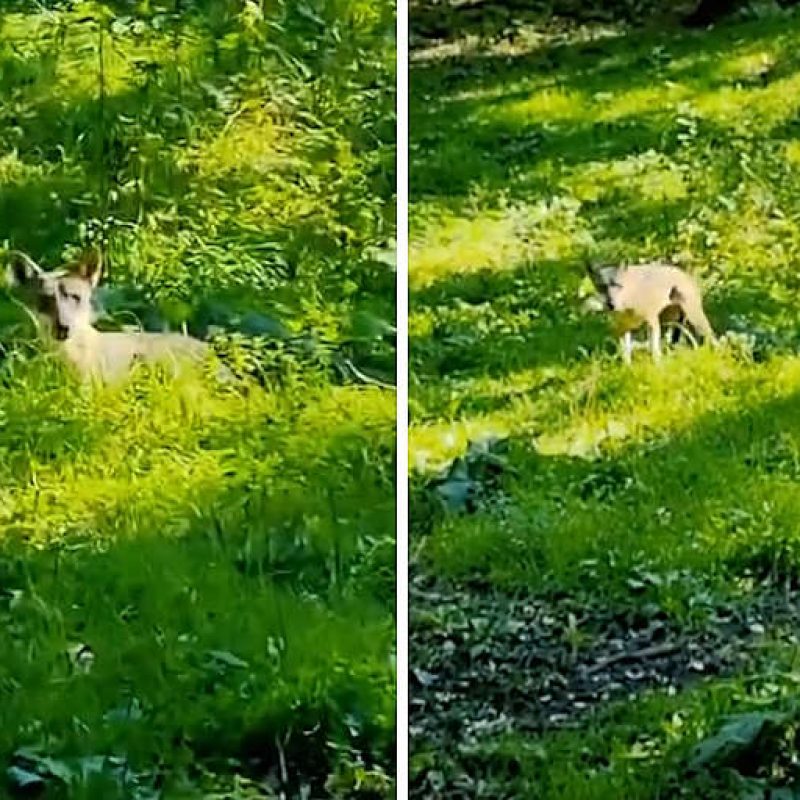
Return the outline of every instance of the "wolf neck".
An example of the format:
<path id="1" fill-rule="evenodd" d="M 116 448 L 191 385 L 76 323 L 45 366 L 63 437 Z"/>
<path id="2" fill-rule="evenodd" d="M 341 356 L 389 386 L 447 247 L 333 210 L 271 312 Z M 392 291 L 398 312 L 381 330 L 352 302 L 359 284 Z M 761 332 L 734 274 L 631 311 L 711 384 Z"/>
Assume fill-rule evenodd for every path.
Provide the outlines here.
<path id="1" fill-rule="evenodd" d="M 81 361 L 92 356 L 92 354 L 96 351 L 100 332 L 90 325 L 85 325 L 70 330 L 68 336 L 59 343 L 66 354 L 74 360 Z"/>
<path id="2" fill-rule="evenodd" d="M 70 329 L 68 335 L 65 340 L 67 342 L 73 342 L 79 345 L 88 345 L 93 343 L 100 336 L 100 332 L 90 324 L 84 324 L 86 325 L 76 326 Z"/>
<path id="3" fill-rule="evenodd" d="M 99 342 L 100 332 L 89 324 L 70 330 L 68 337 L 58 343 L 62 352 L 66 358 L 78 371 L 84 377 L 88 377 L 96 373 L 98 366 L 98 359 L 102 360 L 99 351 Z"/>

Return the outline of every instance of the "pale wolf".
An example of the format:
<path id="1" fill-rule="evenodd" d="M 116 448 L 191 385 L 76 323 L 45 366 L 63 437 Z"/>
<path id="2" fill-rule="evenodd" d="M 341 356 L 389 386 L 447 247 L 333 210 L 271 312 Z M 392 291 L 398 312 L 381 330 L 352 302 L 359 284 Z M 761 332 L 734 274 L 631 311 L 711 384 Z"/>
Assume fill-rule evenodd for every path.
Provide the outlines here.
<path id="1" fill-rule="evenodd" d="M 632 333 L 646 324 L 649 330 L 650 348 L 655 361 L 661 358 L 661 324 L 669 322 L 687 324 L 708 343 L 715 344 L 714 332 L 704 312 L 700 286 L 694 278 L 678 267 L 664 263 L 654 262 L 634 266 L 610 267 L 588 266 L 589 275 L 598 294 L 590 300 L 588 307 L 611 312 L 613 325 L 620 340 L 625 363 L 630 363 L 633 346 Z M 677 336 L 681 328 L 676 328 Z"/>
<path id="2" fill-rule="evenodd" d="M 137 362 L 165 363 L 175 371 L 182 364 L 189 362 L 199 364 L 208 358 L 211 349 L 207 343 L 178 333 L 128 332 L 105 332 L 94 327 L 93 293 L 99 282 L 102 270 L 101 257 L 97 251 L 90 251 L 72 264 L 52 271 L 45 270 L 24 253 L 11 252 L 7 273 L 7 284 L 18 291 L 21 301 L 36 315 L 40 331 L 55 340 L 59 351 L 84 379 L 97 379 L 106 382 L 125 378 Z"/>

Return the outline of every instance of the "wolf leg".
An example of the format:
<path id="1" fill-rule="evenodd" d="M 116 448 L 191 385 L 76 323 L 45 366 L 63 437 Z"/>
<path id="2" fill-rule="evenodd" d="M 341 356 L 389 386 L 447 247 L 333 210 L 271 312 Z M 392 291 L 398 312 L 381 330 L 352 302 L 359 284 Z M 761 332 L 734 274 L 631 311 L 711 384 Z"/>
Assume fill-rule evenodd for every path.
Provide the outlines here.
<path id="1" fill-rule="evenodd" d="M 623 360 L 625 364 L 630 365 L 632 361 L 633 340 L 631 331 L 626 331 L 621 338 L 621 347 Z"/>
<path id="2" fill-rule="evenodd" d="M 713 347 L 718 344 L 716 337 L 708 319 L 707 318 L 702 307 L 699 303 L 693 303 L 684 307 L 686 318 L 689 323 L 702 337 L 704 341 L 710 343 Z"/>
<path id="3" fill-rule="evenodd" d="M 657 318 L 649 321 L 651 351 L 654 362 L 658 363 L 661 359 L 661 329 L 659 320 Z"/>

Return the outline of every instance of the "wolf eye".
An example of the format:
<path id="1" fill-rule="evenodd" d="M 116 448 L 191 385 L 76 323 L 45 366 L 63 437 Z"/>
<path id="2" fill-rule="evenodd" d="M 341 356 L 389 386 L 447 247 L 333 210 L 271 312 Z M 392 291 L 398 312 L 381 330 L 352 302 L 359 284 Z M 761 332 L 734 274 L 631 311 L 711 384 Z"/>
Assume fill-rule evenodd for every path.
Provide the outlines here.
<path id="1" fill-rule="evenodd" d="M 81 299 L 80 295 L 75 293 L 71 292 L 63 286 L 58 286 L 59 293 L 63 298 L 76 303 L 79 303 Z"/>

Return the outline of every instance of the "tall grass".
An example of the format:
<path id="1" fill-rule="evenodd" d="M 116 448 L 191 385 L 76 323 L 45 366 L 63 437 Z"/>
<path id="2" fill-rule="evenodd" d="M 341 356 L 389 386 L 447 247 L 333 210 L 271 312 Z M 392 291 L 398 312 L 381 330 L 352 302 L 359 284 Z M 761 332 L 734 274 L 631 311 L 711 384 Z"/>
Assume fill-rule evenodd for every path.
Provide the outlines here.
<path id="1" fill-rule="evenodd" d="M 2 303 L 0 550 L 0 692 L 0 758 L 17 790 L 45 783 L 53 797 L 170 797 L 383 796 L 391 792 L 394 731 L 393 603 L 394 589 L 394 394 L 354 378 L 392 380 L 393 276 L 391 261 L 394 225 L 393 10 L 390 4 L 315 2 L 305 4 L 178 0 L 168 3 L 64 2 L 7 4 L 0 18 L 0 238 L 50 267 L 93 241 L 108 254 L 100 325 L 182 329 L 220 338 L 219 347 L 244 380 L 223 388 L 197 374 L 177 380 L 143 372 L 121 387 L 81 387 L 58 360 L 35 342 L 24 314 L 10 300 Z"/>

